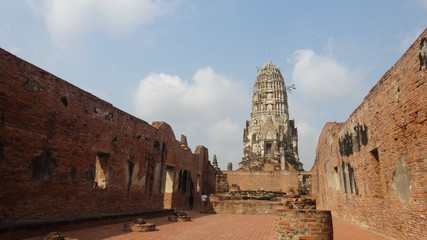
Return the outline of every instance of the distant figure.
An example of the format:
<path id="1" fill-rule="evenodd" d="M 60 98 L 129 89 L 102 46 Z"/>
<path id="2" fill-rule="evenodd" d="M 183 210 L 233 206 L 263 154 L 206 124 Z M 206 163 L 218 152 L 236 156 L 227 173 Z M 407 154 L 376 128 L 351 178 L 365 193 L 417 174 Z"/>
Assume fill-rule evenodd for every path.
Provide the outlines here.
<path id="1" fill-rule="evenodd" d="M 203 193 L 201 196 L 202 206 L 205 207 L 207 206 L 208 198 L 208 196 L 207 195 Z"/>
<path id="2" fill-rule="evenodd" d="M 194 200 L 194 196 L 192 194 L 191 192 L 188 201 L 189 199 L 189 203 L 190 209 L 193 209 Z"/>

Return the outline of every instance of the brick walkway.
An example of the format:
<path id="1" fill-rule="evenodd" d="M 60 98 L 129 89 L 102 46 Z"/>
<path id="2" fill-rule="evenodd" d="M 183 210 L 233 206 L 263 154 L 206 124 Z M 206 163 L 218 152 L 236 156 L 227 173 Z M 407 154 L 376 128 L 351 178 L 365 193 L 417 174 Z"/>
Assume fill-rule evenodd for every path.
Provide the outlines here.
<path id="1" fill-rule="evenodd" d="M 166 217 L 147 219 L 147 222 L 155 223 L 157 231 L 139 233 L 122 231 L 123 223 L 106 225 L 78 230 L 63 233 L 63 237 L 76 238 L 80 240 L 163 240 L 172 239 L 177 240 L 181 240 L 201 239 L 205 240 L 214 239 L 225 239 L 229 240 L 234 239 L 254 239 L 268 240 L 275 239 L 275 233 L 273 227 L 274 216 L 268 215 L 245 215 L 223 214 L 201 214 L 195 211 L 187 212 L 188 216 L 192 216 L 192 221 L 188 222 L 168 222 Z M 335 240 L 351 240 L 355 239 L 372 240 L 388 240 L 388 239 L 340 219 L 334 217 L 334 232 Z M 40 237 L 26 239 L 29 240 L 40 240 Z"/>
<path id="2" fill-rule="evenodd" d="M 334 239 L 337 240 L 392 240 L 392 238 L 389 238 L 378 234 L 353 224 L 345 220 L 335 217 L 333 217 Z"/>

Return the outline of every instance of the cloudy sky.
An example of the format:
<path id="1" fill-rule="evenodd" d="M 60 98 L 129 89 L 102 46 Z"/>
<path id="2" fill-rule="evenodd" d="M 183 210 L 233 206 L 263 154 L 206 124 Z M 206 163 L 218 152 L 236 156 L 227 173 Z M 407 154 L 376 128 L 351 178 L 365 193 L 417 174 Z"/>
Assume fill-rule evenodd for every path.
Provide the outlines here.
<path id="1" fill-rule="evenodd" d="M 146 121 L 165 121 L 171 125 L 178 140 L 184 133 L 193 151 L 197 145 L 204 145 L 210 149 L 210 159 L 216 154 L 221 168 L 225 169 L 229 161 L 236 167 L 242 156 L 242 138 L 245 121 L 250 119 L 251 94 L 258 67 L 271 59 L 281 70 L 287 85 L 295 84 L 296 90 L 288 94 L 290 118 L 295 120 L 298 128 L 300 157 L 306 171 L 312 167 L 318 137 L 325 123 L 329 121 L 345 121 L 379 79 L 402 55 L 427 25 L 427 0 L 369 0 L 347 1 L 330 0 L 320 1 L 296 0 L 220 0 L 210 1 L 188 0 L 0 0 L 0 47 L 111 103 L 115 106 Z"/>

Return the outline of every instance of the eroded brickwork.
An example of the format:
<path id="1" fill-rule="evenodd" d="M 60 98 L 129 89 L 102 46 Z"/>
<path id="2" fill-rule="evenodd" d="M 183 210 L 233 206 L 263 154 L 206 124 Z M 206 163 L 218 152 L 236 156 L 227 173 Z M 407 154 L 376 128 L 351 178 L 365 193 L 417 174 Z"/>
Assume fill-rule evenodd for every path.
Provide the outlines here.
<path id="1" fill-rule="evenodd" d="M 200 145 L 194 153 L 184 144 L 176 140 L 174 133 L 169 125 L 163 122 L 156 122 L 151 125 L 114 107 L 110 104 L 25 61 L 5 51 L 0 49 L 0 181 L 2 186 L 0 192 L 0 222 L 9 222 L 67 216 L 82 216 L 94 214 L 133 211 L 140 211 L 145 209 L 187 207 L 189 194 L 193 193 L 197 205 L 201 192 L 212 193 L 215 189 L 215 170 L 208 161 L 208 150 Z"/>
<path id="2" fill-rule="evenodd" d="M 423 59 L 419 57 L 423 49 L 422 45 L 427 34 L 426 29 L 401 58 L 380 80 L 372 89 L 361 104 L 344 123 L 327 123 L 323 130 L 319 139 L 315 164 L 312 170 L 313 191 L 317 194 L 317 203 L 320 208 L 329 209 L 336 215 L 347 219 L 353 222 L 397 239 L 427 239 L 427 223 L 426 219 L 427 193 L 427 146 L 427 72 L 425 71 Z"/>
<path id="3" fill-rule="evenodd" d="M 291 240 L 333 240 L 333 235 L 332 216 L 330 211 L 314 210 L 296 210 L 282 209 L 280 212 L 278 217 L 275 221 L 275 225 L 276 239 Z"/>
<path id="4" fill-rule="evenodd" d="M 238 186 L 241 191 L 256 191 L 260 190 L 291 193 L 293 194 L 298 193 L 298 178 L 299 172 L 295 171 L 229 171 L 223 172 L 227 175 L 228 185 L 230 186 L 234 185 Z"/>

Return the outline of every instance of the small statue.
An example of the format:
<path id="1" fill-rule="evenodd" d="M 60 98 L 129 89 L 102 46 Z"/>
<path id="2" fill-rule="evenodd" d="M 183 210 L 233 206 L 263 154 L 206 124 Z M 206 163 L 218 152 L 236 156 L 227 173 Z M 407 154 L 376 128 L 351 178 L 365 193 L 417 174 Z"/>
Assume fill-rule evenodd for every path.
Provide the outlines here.
<path id="1" fill-rule="evenodd" d="M 44 237 L 43 236 L 43 240 L 63 240 L 65 239 L 60 232 L 51 232 Z"/>
<path id="2" fill-rule="evenodd" d="M 67 238 L 63 237 L 62 233 L 58 232 L 50 232 L 50 233 L 43 237 L 42 239 L 45 240 L 79 240 L 75 238 Z"/>
<path id="3" fill-rule="evenodd" d="M 143 218 L 138 218 L 133 222 L 136 224 L 146 224 L 146 223 Z"/>

